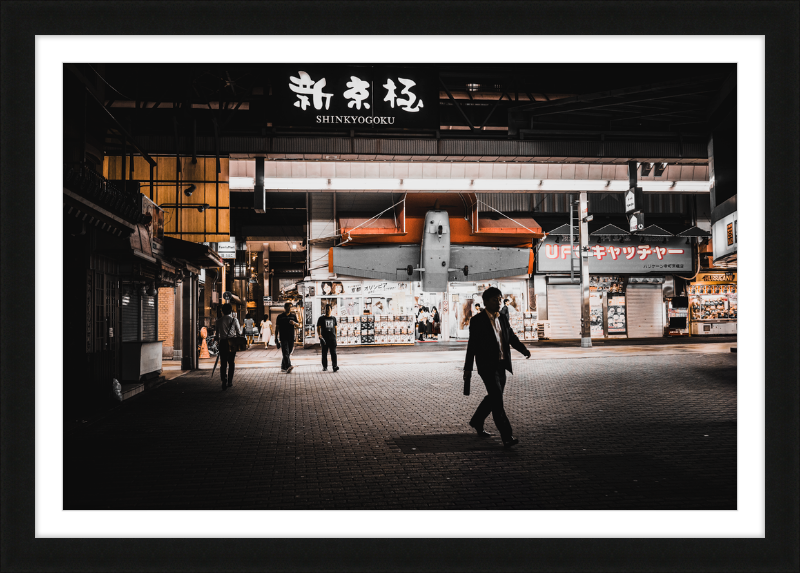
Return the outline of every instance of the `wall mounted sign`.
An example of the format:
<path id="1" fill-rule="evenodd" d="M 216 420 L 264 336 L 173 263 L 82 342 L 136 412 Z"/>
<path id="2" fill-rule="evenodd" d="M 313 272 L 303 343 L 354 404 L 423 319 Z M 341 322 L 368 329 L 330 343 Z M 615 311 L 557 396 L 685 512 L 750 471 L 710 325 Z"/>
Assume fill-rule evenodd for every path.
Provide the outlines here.
<path id="1" fill-rule="evenodd" d="M 643 208 L 643 192 L 642 187 L 637 187 L 631 188 L 625 193 L 625 213 L 628 214 Z"/>
<path id="2" fill-rule="evenodd" d="M 217 252 L 220 258 L 227 259 L 236 259 L 236 245 L 235 240 L 231 242 L 221 242 L 217 243 Z"/>
<path id="3" fill-rule="evenodd" d="M 280 68 L 272 81 L 275 113 L 273 122 L 277 125 L 327 127 L 339 129 L 361 129 L 374 127 L 427 128 L 439 129 L 439 92 L 438 71 L 429 69 L 376 66 L 340 66 L 298 64 Z"/>
<path id="4" fill-rule="evenodd" d="M 696 277 L 694 283 L 737 283 L 737 273 L 713 272 L 701 272 Z"/>
<path id="5" fill-rule="evenodd" d="M 380 281 L 374 282 L 347 281 L 324 281 L 316 283 L 317 289 L 319 296 L 325 296 L 348 295 L 356 294 L 363 295 L 375 295 L 395 293 L 401 293 L 410 294 L 411 290 L 410 287 L 411 283 L 405 282 Z"/>
<path id="6" fill-rule="evenodd" d="M 716 261 L 730 256 L 736 254 L 738 245 L 738 212 L 736 211 L 726 216 L 712 225 L 713 260 Z"/>
<path id="7" fill-rule="evenodd" d="M 691 245 L 686 244 L 685 239 L 675 238 L 665 242 L 642 243 L 636 242 L 608 242 L 598 243 L 596 238 L 590 241 L 588 252 L 588 262 L 590 273 L 594 274 L 613 273 L 661 273 L 686 272 L 692 270 L 692 254 Z M 537 273 L 570 273 L 570 244 L 556 243 L 554 238 L 547 237 L 543 242 L 537 252 L 536 261 Z M 574 255 L 577 256 L 579 247 L 575 245 Z"/>
<path id="8" fill-rule="evenodd" d="M 630 215 L 629 224 L 629 232 L 633 233 L 641 230 L 645 228 L 645 218 L 644 214 L 640 212 L 637 212 Z"/>

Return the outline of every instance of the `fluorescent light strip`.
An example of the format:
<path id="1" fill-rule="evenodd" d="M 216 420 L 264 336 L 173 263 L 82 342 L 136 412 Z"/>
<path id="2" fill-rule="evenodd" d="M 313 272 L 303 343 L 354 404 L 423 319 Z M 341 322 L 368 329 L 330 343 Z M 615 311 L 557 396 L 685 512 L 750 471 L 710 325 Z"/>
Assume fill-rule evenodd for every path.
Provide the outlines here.
<path id="1" fill-rule="evenodd" d="M 420 191 L 462 191 L 469 192 L 502 191 L 552 192 L 575 191 L 616 192 L 628 191 L 629 186 L 628 180 L 566 180 L 512 179 L 411 179 L 315 178 L 265 178 L 265 190 L 351 190 Z M 707 181 L 640 181 L 639 184 L 645 192 L 665 192 L 703 193 L 709 191 L 711 184 Z"/>
<path id="2" fill-rule="evenodd" d="M 254 177 L 229 177 L 229 189 L 254 189 Z"/>

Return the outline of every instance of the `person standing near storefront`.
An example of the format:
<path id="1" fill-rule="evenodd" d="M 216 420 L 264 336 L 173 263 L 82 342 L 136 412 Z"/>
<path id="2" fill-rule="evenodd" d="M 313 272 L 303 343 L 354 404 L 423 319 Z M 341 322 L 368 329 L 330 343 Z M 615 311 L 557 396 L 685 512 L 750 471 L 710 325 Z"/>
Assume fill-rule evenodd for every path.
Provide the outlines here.
<path id="1" fill-rule="evenodd" d="M 295 313 L 291 312 L 292 304 L 288 301 L 284 306 L 285 311 L 276 318 L 276 346 L 279 342 L 282 353 L 281 372 L 289 373 L 295 368 L 291 365 L 290 356 L 294 349 L 295 329 L 300 328 L 301 326 Z"/>
<path id="2" fill-rule="evenodd" d="M 469 423 L 477 432 L 480 437 L 487 437 L 492 435 L 484 430 L 484 422 L 490 412 L 501 436 L 504 447 L 509 448 L 519 443 L 519 439 L 513 437 L 512 428 L 504 409 L 503 394 L 506 381 L 506 371 L 513 373 L 510 355 L 510 345 L 530 359 L 531 353 L 518 338 L 511 328 L 507 318 L 499 312 L 503 299 L 502 292 L 495 287 L 490 287 L 482 293 L 485 310 L 472 318 L 469 327 L 470 332 L 463 377 L 465 394 L 469 394 L 469 387 L 474 361 L 488 394 L 479 405 Z"/>
<path id="3" fill-rule="evenodd" d="M 228 386 L 231 387 L 234 374 L 236 352 L 236 348 L 231 348 L 228 340 L 233 338 L 241 334 L 241 329 L 237 319 L 232 316 L 232 306 L 227 303 L 222 305 L 221 309 L 223 316 L 218 319 L 216 323 L 216 329 L 219 339 L 219 347 L 220 369 L 222 384 L 222 390 L 226 390 Z"/>
<path id="4" fill-rule="evenodd" d="M 433 331 L 434 339 L 438 338 L 438 336 L 441 332 L 440 327 L 440 316 L 438 310 L 434 305 L 433 310 L 433 315 L 432 319 L 433 325 Z"/>
<path id="5" fill-rule="evenodd" d="M 428 314 L 427 307 L 423 306 L 420 311 L 419 316 L 419 340 L 421 341 L 425 340 L 427 336 L 428 320 Z"/>
<path id="6" fill-rule="evenodd" d="M 334 373 L 338 371 L 336 348 L 337 344 L 336 338 L 337 332 L 337 318 L 331 315 L 331 306 L 327 305 L 325 311 L 325 316 L 320 316 L 317 323 L 317 334 L 320 340 L 321 346 L 323 371 L 327 371 L 327 366 L 328 362 L 327 357 L 328 352 L 330 352 L 333 370 Z"/>

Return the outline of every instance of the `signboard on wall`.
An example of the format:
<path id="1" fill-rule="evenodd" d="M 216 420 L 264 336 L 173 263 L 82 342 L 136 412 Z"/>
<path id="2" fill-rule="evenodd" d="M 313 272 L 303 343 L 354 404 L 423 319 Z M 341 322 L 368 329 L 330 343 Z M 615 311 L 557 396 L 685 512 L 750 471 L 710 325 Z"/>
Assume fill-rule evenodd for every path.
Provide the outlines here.
<path id="1" fill-rule="evenodd" d="M 713 259 L 715 262 L 721 259 L 729 257 L 737 253 L 738 239 L 738 211 L 729 214 L 720 220 L 714 223 L 712 227 Z"/>
<path id="2" fill-rule="evenodd" d="M 737 282 L 737 273 L 734 272 L 728 273 L 724 272 L 704 272 L 698 273 L 693 282 L 696 283 L 723 283 L 725 284 Z"/>
<path id="3" fill-rule="evenodd" d="M 589 242 L 588 263 L 591 274 L 616 273 L 659 273 L 686 272 L 692 270 L 692 254 L 691 245 L 687 245 L 684 239 L 672 238 L 665 243 L 660 241 L 647 243 L 631 242 L 608 242 L 598 243 L 596 238 Z M 536 257 L 536 265 L 538 273 L 570 273 L 570 244 L 556 243 L 554 238 L 549 237 L 541 244 Z M 575 255 L 577 257 L 579 246 L 574 244 Z"/>
<path id="4" fill-rule="evenodd" d="M 220 258 L 227 259 L 236 259 L 236 242 L 221 242 L 217 244 L 217 252 Z"/>
<path id="5" fill-rule="evenodd" d="M 272 81 L 275 104 L 275 117 L 280 119 L 281 125 L 327 127 L 338 129 L 361 129 L 373 127 L 439 128 L 439 87 L 438 72 L 432 69 L 362 65 L 356 66 L 294 64 L 279 68 Z"/>
<path id="6" fill-rule="evenodd" d="M 322 281 L 316 283 L 317 291 L 320 296 L 329 295 L 350 295 L 354 294 L 365 295 L 376 295 L 394 293 L 403 293 L 410 294 L 410 290 L 411 283 L 407 282 L 380 281 L 372 282 L 350 281 Z"/>

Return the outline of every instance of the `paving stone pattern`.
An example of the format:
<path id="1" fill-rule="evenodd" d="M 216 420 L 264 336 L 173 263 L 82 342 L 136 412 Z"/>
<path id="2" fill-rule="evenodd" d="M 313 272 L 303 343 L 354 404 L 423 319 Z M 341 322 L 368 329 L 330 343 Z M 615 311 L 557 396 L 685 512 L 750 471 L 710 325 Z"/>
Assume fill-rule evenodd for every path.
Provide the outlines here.
<path id="1" fill-rule="evenodd" d="M 65 509 L 736 509 L 736 354 L 518 361 L 506 387 L 506 409 L 521 444 L 504 451 L 490 416 L 485 428 L 496 435 L 481 441 L 466 424 L 485 392 L 475 372 L 470 397 L 462 395 L 461 371 L 452 364 L 403 364 L 351 366 L 336 373 L 305 365 L 288 376 L 271 367 L 238 370 L 233 388 L 221 392 L 218 374 L 212 379 L 207 372 L 183 375 L 131 400 L 109 415 L 65 436 Z"/>

